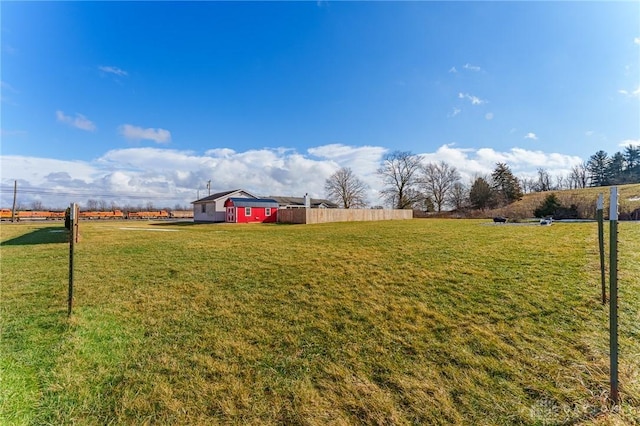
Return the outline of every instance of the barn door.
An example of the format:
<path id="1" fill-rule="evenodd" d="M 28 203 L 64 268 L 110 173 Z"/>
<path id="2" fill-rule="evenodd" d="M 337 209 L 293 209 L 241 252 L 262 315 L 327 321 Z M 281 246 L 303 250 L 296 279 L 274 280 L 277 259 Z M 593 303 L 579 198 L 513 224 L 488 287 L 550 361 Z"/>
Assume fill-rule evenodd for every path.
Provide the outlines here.
<path id="1" fill-rule="evenodd" d="M 233 207 L 227 207 L 227 215 L 226 222 L 235 223 L 235 208 Z"/>

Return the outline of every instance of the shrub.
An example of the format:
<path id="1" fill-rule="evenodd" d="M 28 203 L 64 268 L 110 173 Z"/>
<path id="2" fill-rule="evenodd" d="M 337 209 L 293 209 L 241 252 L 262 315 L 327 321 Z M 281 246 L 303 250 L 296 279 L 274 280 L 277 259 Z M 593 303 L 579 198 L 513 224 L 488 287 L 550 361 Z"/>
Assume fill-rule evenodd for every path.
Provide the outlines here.
<path id="1" fill-rule="evenodd" d="M 543 202 L 538 208 L 534 210 L 534 216 L 538 218 L 549 216 L 553 216 L 558 208 L 562 207 L 557 197 L 553 192 L 545 198 Z"/>

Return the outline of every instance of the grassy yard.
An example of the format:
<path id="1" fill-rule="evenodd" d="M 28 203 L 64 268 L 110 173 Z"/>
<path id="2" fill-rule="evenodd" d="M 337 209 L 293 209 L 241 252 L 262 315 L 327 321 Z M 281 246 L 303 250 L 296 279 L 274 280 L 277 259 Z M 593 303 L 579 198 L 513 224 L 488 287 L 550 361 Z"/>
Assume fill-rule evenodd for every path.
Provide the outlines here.
<path id="1" fill-rule="evenodd" d="M 467 424 L 640 424 L 640 223 L 620 223 L 620 360 L 621 406 L 609 407 L 608 308 L 600 304 L 596 224 L 559 224 L 549 227 L 488 224 L 482 221 L 415 220 L 313 225 L 205 225 L 135 222 L 81 222 L 82 241 L 77 245 L 74 316 L 66 319 L 68 244 L 61 224 L 1 224 L 1 275 L 0 424 L 172 424 Z"/>

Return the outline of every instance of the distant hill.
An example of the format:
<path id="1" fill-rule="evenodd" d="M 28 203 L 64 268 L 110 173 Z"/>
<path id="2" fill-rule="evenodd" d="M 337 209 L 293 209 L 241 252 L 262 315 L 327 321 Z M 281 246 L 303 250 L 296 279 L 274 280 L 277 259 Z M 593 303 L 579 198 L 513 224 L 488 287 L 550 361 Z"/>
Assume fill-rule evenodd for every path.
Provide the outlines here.
<path id="1" fill-rule="evenodd" d="M 487 212 L 487 216 L 503 216 L 515 219 L 534 218 L 534 210 L 540 206 L 549 194 L 554 193 L 557 197 L 562 206 L 569 207 L 575 204 L 580 218 L 587 219 L 595 218 L 596 205 L 598 194 L 602 193 L 604 195 L 605 207 L 605 217 L 608 217 L 610 187 L 593 187 L 581 189 L 539 192 L 527 194 L 520 200 L 505 207 Z M 640 184 L 630 184 L 626 185 L 618 185 L 619 199 L 619 213 L 622 215 L 629 214 L 640 208 Z"/>

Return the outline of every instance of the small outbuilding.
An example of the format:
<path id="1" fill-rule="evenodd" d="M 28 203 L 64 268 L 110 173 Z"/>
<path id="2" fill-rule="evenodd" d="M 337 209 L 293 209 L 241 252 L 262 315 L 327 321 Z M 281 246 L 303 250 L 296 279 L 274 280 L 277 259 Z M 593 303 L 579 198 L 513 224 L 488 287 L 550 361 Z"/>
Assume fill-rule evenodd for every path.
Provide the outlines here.
<path id="1" fill-rule="evenodd" d="M 226 210 L 225 222 L 230 223 L 272 223 L 277 222 L 278 202 L 273 199 L 255 198 L 246 198 L 230 197 L 225 201 L 224 206 Z"/>
<path id="2" fill-rule="evenodd" d="M 234 197 L 237 198 L 242 198 L 257 199 L 258 197 L 242 189 L 237 189 L 229 191 L 219 192 L 193 202 L 193 208 L 194 222 L 202 223 L 209 222 L 226 222 L 226 211 L 225 204 L 228 198 Z"/>

